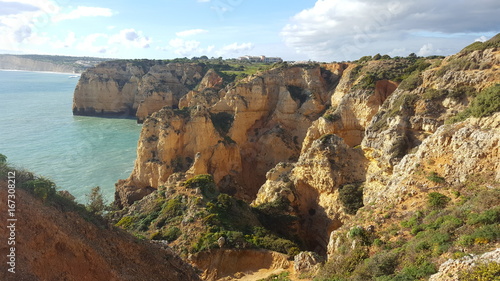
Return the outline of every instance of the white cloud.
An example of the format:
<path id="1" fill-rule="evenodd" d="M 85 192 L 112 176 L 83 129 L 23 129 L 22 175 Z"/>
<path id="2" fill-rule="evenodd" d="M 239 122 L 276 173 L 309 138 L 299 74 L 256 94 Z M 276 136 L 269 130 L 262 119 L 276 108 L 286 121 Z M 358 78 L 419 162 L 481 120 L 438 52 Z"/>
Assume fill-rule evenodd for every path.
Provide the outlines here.
<path id="1" fill-rule="evenodd" d="M 484 42 L 488 40 L 489 39 L 485 36 L 482 36 L 480 37 L 476 39 L 475 38 L 475 42 Z"/>
<path id="2" fill-rule="evenodd" d="M 209 31 L 202 29 L 191 29 L 189 30 L 181 31 L 176 33 L 176 36 L 181 37 L 185 37 L 192 36 L 204 33 L 206 33 Z"/>
<path id="3" fill-rule="evenodd" d="M 52 44 L 53 47 L 58 49 L 61 48 L 68 48 L 73 46 L 76 41 L 76 36 L 74 32 L 70 32 L 65 39 L 66 40 L 61 41 L 57 41 Z"/>
<path id="4" fill-rule="evenodd" d="M 78 49 L 84 52 L 98 53 L 100 54 L 107 53 L 110 48 L 107 44 L 106 45 L 109 36 L 107 34 L 101 33 L 95 33 L 89 35 L 85 37 L 81 43 L 77 44 L 77 49 Z"/>
<path id="5" fill-rule="evenodd" d="M 234 43 L 227 45 L 224 46 L 219 50 L 216 52 L 220 55 L 221 55 L 242 54 L 254 48 L 254 46 L 251 42 L 238 44 L 239 43 L 235 42 Z"/>
<path id="6" fill-rule="evenodd" d="M 296 14 L 282 30 L 281 35 L 285 43 L 300 53 L 307 54 L 310 58 L 320 60 L 349 60 L 358 58 L 363 55 L 382 53 L 388 53 L 397 48 L 406 47 L 416 53 L 425 44 L 432 42 L 436 50 L 444 48 L 444 42 L 449 44 L 452 39 L 454 43 L 474 39 L 480 35 L 475 35 L 470 39 L 471 34 L 499 32 L 497 16 L 500 12 L 500 7 L 496 1 L 487 0 L 469 1 L 460 1 L 444 0 L 437 2 L 433 0 L 409 0 L 405 1 L 383 0 L 378 1 L 356 0 L 317 0 L 314 7 L 302 11 Z M 461 34 L 461 37 L 451 35 Z"/>
<path id="7" fill-rule="evenodd" d="M 435 54 L 434 47 L 433 49 L 433 44 L 429 43 L 422 46 L 417 54 L 419 56 L 427 56 Z"/>
<path id="8" fill-rule="evenodd" d="M 185 40 L 181 38 L 176 38 L 169 41 L 169 46 L 166 48 L 174 51 L 173 52 L 177 55 L 184 57 L 186 57 L 201 53 L 204 51 L 201 47 L 200 49 L 201 42 L 194 40 Z"/>
<path id="9" fill-rule="evenodd" d="M 62 13 L 54 16 L 52 19 L 53 22 L 57 22 L 65 20 L 71 20 L 80 18 L 85 17 L 100 17 L 98 16 L 106 17 L 110 17 L 113 15 L 113 11 L 111 9 L 98 7 L 94 7 L 78 6 L 77 8 L 73 10 L 68 13 Z"/>
<path id="10" fill-rule="evenodd" d="M 143 48 L 149 48 L 152 41 L 149 37 L 145 36 L 142 31 L 137 31 L 134 29 L 123 29 L 118 33 L 114 35 L 109 38 L 109 44 L 118 44 L 130 47 Z"/>

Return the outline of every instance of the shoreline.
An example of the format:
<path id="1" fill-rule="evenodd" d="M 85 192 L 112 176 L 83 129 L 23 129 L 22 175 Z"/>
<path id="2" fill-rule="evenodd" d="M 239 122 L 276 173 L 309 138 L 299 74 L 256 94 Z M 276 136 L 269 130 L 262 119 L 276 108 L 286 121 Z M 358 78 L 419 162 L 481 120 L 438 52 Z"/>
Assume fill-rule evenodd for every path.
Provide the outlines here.
<path id="1" fill-rule="evenodd" d="M 76 73 L 62 72 L 48 71 L 44 71 L 28 70 L 10 69 L 0 69 L 0 71 L 18 72 L 29 72 L 42 73 L 46 73 L 59 74 L 70 75 L 81 76 L 82 73 Z"/>

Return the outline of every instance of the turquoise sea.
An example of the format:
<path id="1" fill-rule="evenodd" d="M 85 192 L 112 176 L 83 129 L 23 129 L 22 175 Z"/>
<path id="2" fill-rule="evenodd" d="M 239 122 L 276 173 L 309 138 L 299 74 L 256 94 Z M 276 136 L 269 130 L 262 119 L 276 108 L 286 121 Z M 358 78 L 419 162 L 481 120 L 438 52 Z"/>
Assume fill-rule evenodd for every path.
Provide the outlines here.
<path id="1" fill-rule="evenodd" d="M 115 183 L 119 179 L 126 179 L 131 173 L 136 155 L 136 147 L 141 128 L 133 119 L 104 118 L 72 116 L 73 91 L 79 79 L 68 74 L 15 71 L 0 71 L 0 153 L 6 155 L 10 164 L 19 168 L 27 169 L 51 179 L 62 189 L 68 190 L 82 203 L 86 202 L 86 196 L 92 187 L 100 186 L 109 203 L 113 200 Z"/>

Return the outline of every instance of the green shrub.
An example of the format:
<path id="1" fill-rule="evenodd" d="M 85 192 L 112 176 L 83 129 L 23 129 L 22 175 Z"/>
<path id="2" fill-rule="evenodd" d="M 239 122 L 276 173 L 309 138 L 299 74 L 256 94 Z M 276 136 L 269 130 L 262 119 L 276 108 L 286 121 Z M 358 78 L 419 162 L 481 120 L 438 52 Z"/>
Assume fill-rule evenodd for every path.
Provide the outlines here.
<path id="1" fill-rule="evenodd" d="M 478 264 L 470 270 L 461 274 L 460 280 L 467 281 L 478 281 L 476 280 L 482 281 L 482 280 L 486 281 L 491 280 L 491 281 L 500 280 L 500 263 L 493 261 L 491 262 Z"/>
<path id="2" fill-rule="evenodd" d="M 228 134 L 234 120 L 234 116 L 232 114 L 225 112 L 218 112 L 220 113 L 211 114 L 211 120 L 214 127 L 220 134 L 222 136 L 224 136 Z"/>
<path id="3" fill-rule="evenodd" d="M 445 181 L 445 179 L 437 174 L 436 172 L 431 172 L 427 178 L 429 180 L 436 183 L 444 183 Z"/>
<path id="4" fill-rule="evenodd" d="M 432 192 L 428 194 L 427 202 L 431 209 L 441 209 L 445 207 L 451 199 L 448 197 L 440 193 L 436 192 Z"/>
<path id="5" fill-rule="evenodd" d="M 87 202 L 86 207 L 89 212 L 99 215 L 102 215 L 107 208 L 104 198 L 99 186 L 98 186 L 91 189 L 91 193 L 87 195 Z"/>
<path id="6" fill-rule="evenodd" d="M 441 90 L 436 89 L 428 88 L 423 95 L 423 98 L 426 99 L 431 100 L 435 100 L 440 99 L 445 97 L 449 94 L 448 90 L 444 89 L 439 89 Z"/>
<path id="7" fill-rule="evenodd" d="M 350 184 L 342 186 L 339 190 L 339 198 L 344 208 L 345 212 L 352 215 L 356 214 L 359 208 L 363 207 L 363 191 L 362 186 L 358 185 Z"/>
<path id="8" fill-rule="evenodd" d="M 163 239 L 169 241 L 167 242 L 172 242 L 176 240 L 182 234 L 181 230 L 177 227 L 176 226 L 172 226 L 165 230 L 163 234 Z"/>
<path id="9" fill-rule="evenodd" d="M 315 280 L 345 280 L 351 276 L 353 272 L 359 264 L 369 257 L 369 256 L 365 249 L 357 248 L 342 255 L 336 255 L 331 259 L 322 267 Z"/>
<path id="10" fill-rule="evenodd" d="M 203 196 L 211 199 L 216 197 L 219 193 L 216 186 L 213 178 L 212 175 L 208 174 L 202 174 L 194 177 L 186 181 L 185 181 L 183 185 L 187 188 L 200 188 L 201 191 Z"/>
<path id="11" fill-rule="evenodd" d="M 137 219 L 136 217 L 132 216 L 124 216 L 115 224 L 116 226 L 121 227 L 125 229 L 131 229 L 135 223 Z"/>
<path id="12" fill-rule="evenodd" d="M 365 280 L 373 280 L 374 277 L 378 277 L 386 275 L 390 275 L 394 273 L 395 270 L 398 265 L 398 254 L 394 252 L 383 251 L 376 254 L 370 258 L 366 260 L 362 268 L 357 270 L 359 275 Z"/>
<path id="13" fill-rule="evenodd" d="M 407 266 L 402 269 L 401 272 L 396 275 L 392 280 L 397 281 L 408 281 L 419 280 L 422 278 L 427 277 L 437 272 L 436 266 L 433 264 L 427 261 L 426 261 L 421 264 Z"/>
<path id="14" fill-rule="evenodd" d="M 497 208 L 484 211 L 484 212 L 478 214 L 474 213 L 472 213 L 468 216 L 467 223 L 472 225 L 477 224 L 483 224 L 483 225 L 500 223 L 500 208 L 497 207 Z"/>
<path id="15" fill-rule="evenodd" d="M 470 107 L 470 114 L 474 117 L 484 117 L 489 116 L 496 112 L 500 111 L 500 84 L 496 84 L 496 85 L 481 91 L 473 101 Z"/>
<path id="16" fill-rule="evenodd" d="M 164 203 L 161 209 L 161 213 L 162 217 L 171 218 L 173 218 L 179 216 L 183 214 L 184 205 L 180 199 L 181 198 L 174 198 L 169 200 Z"/>
<path id="17" fill-rule="evenodd" d="M 50 180 L 43 177 L 39 177 L 37 178 L 26 182 L 21 186 L 31 192 L 36 196 L 44 201 L 51 199 L 56 195 L 56 187 L 55 183 Z"/>
<path id="18" fill-rule="evenodd" d="M 399 86 L 400 89 L 407 91 L 411 91 L 415 89 L 423 83 L 423 80 L 419 72 L 416 71 L 411 74 L 405 79 L 403 80 Z"/>
<path id="19" fill-rule="evenodd" d="M 487 244 L 492 242 L 496 242 L 500 236 L 500 230 L 497 225 L 487 225 L 476 229 L 471 233 L 473 234 L 468 234 L 460 236 L 457 243 L 462 246 L 470 246 L 474 244 Z"/>
<path id="20" fill-rule="evenodd" d="M 0 164 L 3 164 L 7 162 L 7 157 L 5 155 L 1 154 L 0 155 Z"/>

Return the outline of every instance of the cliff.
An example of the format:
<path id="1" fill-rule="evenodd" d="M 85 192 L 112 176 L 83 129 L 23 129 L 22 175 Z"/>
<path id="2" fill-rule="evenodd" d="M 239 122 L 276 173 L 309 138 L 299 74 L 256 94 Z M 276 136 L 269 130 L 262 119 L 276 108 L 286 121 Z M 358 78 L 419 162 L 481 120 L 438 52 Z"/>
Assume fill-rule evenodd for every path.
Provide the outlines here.
<path id="1" fill-rule="evenodd" d="M 11 70 L 39 71 L 44 72 L 76 73 L 81 73 L 87 68 L 94 66 L 98 63 L 105 60 L 101 58 L 83 57 L 53 56 L 43 55 L 0 55 L 0 69 Z"/>
<path id="2" fill-rule="evenodd" d="M 123 209 L 116 213 L 116 224 L 130 231 L 153 238 L 163 237 L 186 258 L 206 255 L 203 265 L 212 257 L 222 258 L 223 251 L 208 251 L 215 248 L 261 248 L 293 255 L 302 250 L 313 251 L 329 260 L 318 273 L 317 268 L 307 273 L 322 279 L 372 280 L 379 278 L 402 280 L 418 280 L 437 272 L 438 265 L 451 258 L 461 258 L 465 252 L 483 253 L 498 247 L 500 160 L 499 148 L 500 74 L 500 44 L 497 36 L 484 43 L 475 43 L 453 56 L 421 58 L 411 55 L 405 58 L 365 57 L 353 63 L 292 65 L 280 64 L 237 80 L 227 80 L 227 72 L 207 70 L 200 74 L 197 86 L 177 97 L 174 103 L 149 114 L 145 119 L 138 146 L 136 163 L 130 178 L 117 182 L 115 202 Z M 217 276 L 217 266 L 209 265 L 205 276 Z M 118 78 L 112 78 L 107 87 L 112 87 Z M 116 71 L 129 72 L 129 66 Z"/>
<path id="3" fill-rule="evenodd" d="M 115 61 L 105 62 L 87 70 L 81 76 L 74 93 L 73 111 L 74 115 L 84 115 L 99 116 L 112 115 L 125 117 L 130 116 L 137 116 L 140 123 L 150 114 L 157 111 L 165 106 L 177 106 L 179 99 L 185 95 L 201 81 L 206 71 L 201 64 L 175 63 L 166 63 L 162 61 L 134 60 L 136 61 Z"/>
<path id="4" fill-rule="evenodd" d="M 13 237 L 11 230 L 4 227 L 0 228 L 0 236 L 5 243 L 0 244 L 0 250 L 3 254 L 1 260 L 3 264 L 7 264 L 7 254 L 11 252 L 9 247 L 15 247 L 15 273 L 8 272 L 5 265 L 0 273 L 0 279 L 5 280 L 179 280 L 200 280 L 193 269 L 181 260 L 173 253 L 159 244 L 155 245 L 145 241 L 140 241 L 136 238 L 115 228 L 109 227 L 103 222 L 93 220 L 91 216 L 82 217 L 74 203 L 70 203 L 62 197 L 53 200 L 48 198 L 43 202 L 21 187 L 22 183 L 22 178 L 27 172 L 18 172 L 15 206 L 15 245 L 7 245 L 7 237 Z M 0 184 L 0 193 L 2 205 L 6 206 L 7 190 L 7 183 L 3 180 Z M 6 222 L 8 213 L 4 208 L 0 216 L 2 221 Z"/>
<path id="5" fill-rule="evenodd" d="M 338 81 L 337 75 L 319 66 L 297 67 L 285 66 L 252 76 L 231 84 L 219 91 L 219 99 L 213 97 L 207 89 L 194 95 L 188 94 L 182 102 L 188 105 L 193 104 L 193 100 L 200 101 L 200 95 L 205 95 L 210 101 L 203 99 L 198 105 L 181 109 L 164 108 L 154 113 L 145 120 L 138 147 L 138 156 L 131 176 L 117 185 L 117 202 L 126 205 L 133 202 L 127 194 L 164 185 L 172 173 L 183 172 L 190 176 L 209 173 L 213 174 L 215 181 L 225 192 L 247 200 L 254 198 L 260 186 L 265 180 L 265 173 L 279 162 L 298 159 L 302 143 L 308 128 L 325 110 L 330 99 L 331 89 Z"/>

